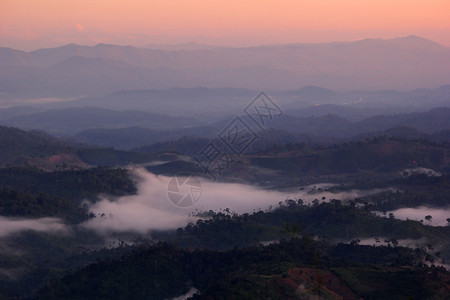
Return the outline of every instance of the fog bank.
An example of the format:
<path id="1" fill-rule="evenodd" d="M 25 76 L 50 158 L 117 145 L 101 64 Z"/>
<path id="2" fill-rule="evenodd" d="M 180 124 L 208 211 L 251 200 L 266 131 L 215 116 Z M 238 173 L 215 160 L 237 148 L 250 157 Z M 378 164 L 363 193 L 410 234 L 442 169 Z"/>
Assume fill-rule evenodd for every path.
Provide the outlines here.
<path id="1" fill-rule="evenodd" d="M 104 196 L 96 203 L 87 202 L 90 212 L 94 213 L 96 217 L 85 222 L 81 226 L 105 234 L 112 232 L 125 232 L 130 231 L 145 233 L 151 230 L 161 230 L 174 229 L 185 226 L 190 222 L 195 222 L 198 218 L 192 216 L 199 212 L 212 210 L 217 211 L 228 208 L 233 212 L 243 214 L 278 206 L 278 203 L 290 198 L 295 199 L 301 198 L 308 202 L 325 197 L 327 201 L 332 198 L 341 200 L 350 199 L 378 191 L 351 191 L 334 194 L 329 192 L 318 192 L 310 193 L 308 189 L 292 192 L 285 192 L 270 190 L 265 190 L 259 187 L 242 184 L 213 182 L 202 179 L 199 198 L 194 205 L 184 208 L 176 206 L 170 199 L 168 195 L 168 187 L 172 177 L 152 174 L 142 168 L 134 169 L 135 174 L 142 179 L 138 184 L 138 191 L 137 195 L 126 196 L 115 199 Z M 180 193 L 188 193 L 190 188 L 180 187 Z"/>
<path id="2" fill-rule="evenodd" d="M 450 207 L 442 208 L 432 208 L 424 206 L 421 206 L 416 208 L 402 208 L 395 210 L 387 212 L 387 217 L 391 213 L 393 213 L 395 218 L 403 220 L 409 219 L 419 221 L 423 220 L 424 225 L 441 226 L 445 226 L 449 223 L 445 220 L 450 217 Z M 429 221 L 425 219 L 425 216 L 429 216 L 433 217 Z"/>
<path id="3" fill-rule="evenodd" d="M 12 218 L 4 217 L 0 216 L 0 237 L 3 237 L 18 232 L 31 230 L 41 232 L 66 232 L 67 228 L 60 219 L 54 218 L 27 219 L 17 218 Z"/>

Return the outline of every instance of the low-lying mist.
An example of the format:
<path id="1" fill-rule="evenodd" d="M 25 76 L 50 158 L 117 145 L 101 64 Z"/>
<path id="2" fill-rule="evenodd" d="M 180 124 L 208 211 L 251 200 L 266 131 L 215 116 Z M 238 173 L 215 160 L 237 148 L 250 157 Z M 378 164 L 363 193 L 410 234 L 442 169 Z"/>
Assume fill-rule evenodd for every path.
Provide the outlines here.
<path id="1" fill-rule="evenodd" d="M 402 208 L 395 210 L 387 212 L 387 215 L 392 212 L 394 215 L 394 217 L 402 220 L 411 219 L 409 220 L 423 221 L 424 224 L 434 226 L 445 226 L 449 224 L 447 220 L 450 216 L 450 207 L 439 208 L 435 208 L 424 206 L 413 208 Z M 428 220 L 424 217 L 431 216 Z"/>
<path id="2" fill-rule="evenodd" d="M 186 225 L 190 222 L 198 220 L 193 215 L 199 212 L 212 210 L 217 211 L 228 208 L 232 211 L 239 213 L 252 212 L 257 209 L 264 209 L 286 199 L 286 192 L 268 191 L 243 184 L 219 183 L 202 180 L 201 197 L 195 205 L 185 208 L 178 207 L 169 200 L 167 190 L 171 177 L 151 174 L 143 169 L 136 169 L 136 173 L 142 180 L 138 185 L 138 194 L 112 199 L 105 196 L 99 201 L 93 204 L 88 202 L 90 211 L 98 216 L 86 222 L 81 226 L 103 233 L 114 231 L 136 231 L 144 234 L 150 230 L 158 230 L 175 229 Z"/>
<path id="3" fill-rule="evenodd" d="M 67 228 L 60 219 L 54 218 L 25 219 L 21 218 L 12 218 L 4 217 L 0 216 L 0 237 L 2 237 L 15 233 L 23 231 L 33 231 L 44 232 L 63 233 L 67 233 Z"/>
<path id="4" fill-rule="evenodd" d="M 143 169 L 134 169 L 135 174 L 142 179 L 138 184 L 138 194 L 116 198 L 103 197 L 95 203 L 87 203 L 90 211 L 97 216 L 80 225 L 105 235 L 111 232 L 126 232 L 131 231 L 141 233 L 146 233 L 151 230 L 165 230 L 174 229 L 185 226 L 190 222 L 195 222 L 198 218 L 194 216 L 199 212 L 212 210 L 216 212 L 227 208 L 232 212 L 241 213 L 249 213 L 274 207 L 288 198 L 299 199 L 309 202 L 323 197 L 343 200 L 350 199 L 378 191 L 353 191 L 338 193 L 323 192 L 315 191 L 310 194 L 308 189 L 288 193 L 279 191 L 267 190 L 257 187 L 244 184 L 211 182 L 206 180 L 201 180 L 201 197 L 193 206 L 186 208 L 177 207 L 169 199 L 167 190 L 171 177 L 152 174 Z"/>

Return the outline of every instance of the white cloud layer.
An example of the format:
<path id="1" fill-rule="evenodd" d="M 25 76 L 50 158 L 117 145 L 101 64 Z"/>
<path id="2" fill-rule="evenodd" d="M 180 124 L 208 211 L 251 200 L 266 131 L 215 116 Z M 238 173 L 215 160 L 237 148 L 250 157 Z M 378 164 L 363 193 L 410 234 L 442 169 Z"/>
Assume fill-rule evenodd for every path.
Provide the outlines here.
<path id="1" fill-rule="evenodd" d="M 403 220 L 409 219 L 418 221 L 423 220 L 424 224 L 428 225 L 437 226 L 445 226 L 449 223 L 445 220 L 450 217 L 450 207 L 444 208 L 432 208 L 424 206 L 415 208 L 401 208 L 393 211 L 389 211 L 386 215 L 389 215 L 389 213 L 393 213 L 396 218 Z M 432 217 L 430 221 L 427 221 L 424 217 L 429 215 Z"/>
<path id="2" fill-rule="evenodd" d="M 15 233 L 28 230 L 42 232 L 52 232 L 57 233 L 66 232 L 67 228 L 60 219 L 54 218 L 27 219 L 12 218 L 4 217 L 0 216 L 0 237 L 3 237 Z"/>
<path id="3" fill-rule="evenodd" d="M 201 197 L 195 205 L 187 208 L 180 208 L 173 204 L 169 199 L 167 191 L 171 177 L 155 175 L 142 169 L 134 170 L 142 180 L 138 185 L 138 195 L 126 196 L 115 199 L 104 197 L 99 201 L 93 204 L 89 203 L 89 210 L 98 216 L 80 225 L 101 233 L 133 231 L 143 233 L 153 230 L 175 229 L 186 225 L 190 222 L 195 222 L 196 218 L 191 215 L 196 212 L 213 210 L 217 211 L 228 208 L 240 214 L 277 206 L 279 202 L 289 198 L 297 199 L 301 198 L 308 201 L 324 197 L 344 200 L 370 193 L 366 191 L 352 191 L 334 194 L 328 192 L 308 194 L 307 190 L 290 193 L 263 189 L 243 184 L 213 182 L 202 180 Z M 181 189 L 180 192 L 186 191 L 186 189 Z"/>

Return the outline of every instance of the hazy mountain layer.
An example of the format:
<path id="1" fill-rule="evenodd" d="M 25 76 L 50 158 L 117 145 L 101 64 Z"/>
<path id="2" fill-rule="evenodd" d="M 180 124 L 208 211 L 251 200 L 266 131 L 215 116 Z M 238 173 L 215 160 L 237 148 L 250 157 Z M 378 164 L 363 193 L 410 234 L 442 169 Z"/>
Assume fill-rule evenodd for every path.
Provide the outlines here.
<path id="1" fill-rule="evenodd" d="M 420 87 L 434 87 L 448 83 L 450 76 L 450 49 L 435 43 L 415 36 L 386 40 L 373 39 L 344 43 L 274 45 L 245 48 L 218 48 L 187 51 L 183 50 L 160 50 L 100 44 L 94 47 L 80 46 L 72 44 L 60 47 L 26 52 L 5 48 L 0 48 L 0 89 L 3 98 L 18 97 L 70 97 L 86 95 L 99 95 L 116 91 L 121 89 L 185 87 L 203 86 L 208 87 L 228 87 L 273 90 L 295 89 L 302 85 L 312 84 L 337 89 L 410 89 Z"/>

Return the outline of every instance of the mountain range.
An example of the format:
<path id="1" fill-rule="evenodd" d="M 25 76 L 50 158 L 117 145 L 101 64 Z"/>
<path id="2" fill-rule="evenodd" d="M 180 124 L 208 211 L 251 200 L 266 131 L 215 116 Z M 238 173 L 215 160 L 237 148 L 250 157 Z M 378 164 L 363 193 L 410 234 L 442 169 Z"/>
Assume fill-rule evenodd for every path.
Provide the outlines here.
<path id="1" fill-rule="evenodd" d="M 94 46 L 83 46 L 71 44 L 55 48 L 44 49 L 28 52 L 7 48 L 0 48 L 0 99 L 15 99 L 45 97 L 64 97 L 97 96 L 121 90 L 203 86 L 208 87 L 221 87 L 244 88 L 260 90 L 292 90 L 308 84 L 343 90 L 406 89 L 421 87 L 429 88 L 447 84 L 450 77 L 450 49 L 415 35 L 391 40 L 372 39 L 350 42 L 311 44 L 270 45 L 244 48 L 206 47 L 190 50 L 164 50 L 102 44 Z"/>
<path id="2" fill-rule="evenodd" d="M 271 123 L 271 129 L 258 132 L 258 140 L 249 147 L 248 151 L 264 149 L 276 144 L 290 143 L 333 143 L 373 136 L 384 135 L 416 139 L 427 138 L 442 142 L 449 142 L 448 133 L 450 126 L 450 108 L 437 108 L 426 112 L 394 115 L 390 116 L 380 115 L 353 122 L 335 115 L 329 115 L 306 117 L 296 117 L 287 115 L 280 119 Z M 154 145 L 145 149 L 146 153 L 165 149 L 170 149 L 183 152 L 187 147 L 197 153 L 212 139 L 218 138 L 218 134 L 228 125 L 231 120 L 222 120 L 206 126 L 183 128 L 175 128 L 163 130 L 139 127 L 117 128 L 94 128 L 78 132 L 72 137 L 80 142 L 128 150 L 134 148 Z M 186 151 L 192 155 L 192 151 Z"/>

